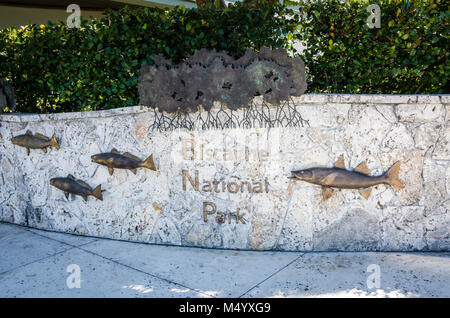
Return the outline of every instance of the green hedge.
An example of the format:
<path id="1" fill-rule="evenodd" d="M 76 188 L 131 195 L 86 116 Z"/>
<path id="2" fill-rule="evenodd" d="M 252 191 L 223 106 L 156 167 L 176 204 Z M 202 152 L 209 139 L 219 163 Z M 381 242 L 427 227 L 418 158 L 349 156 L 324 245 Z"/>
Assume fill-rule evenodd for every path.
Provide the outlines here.
<path id="1" fill-rule="evenodd" d="M 205 48 L 228 52 L 235 57 L 243 55 L 247 47 L 258 48 L 262 46 L 290 48 L 284 38 L 295 29 L 296 25 L 290 23 L 288 18 L 275 18 L 282 8 L 276 7 L 268 7 L 262 10 L 250 10 L 241 3 L 226 10 L 201 10 L 178 7 L 170 10 L 156 9 L 135 9 L 125 8 L 119 11 L 109 11 L 101 21 L 82 22 L 81 28 L 70 29 L 63 25 L 45 26 L 33 25 L 21 30 L 8 29 L 0 31 L 0 77 L 6 77 L 15 89 L 17 97 L 17 112 L 53 112 L 76 111 L 115 108 L 138 104 L 139 100 L 137 86 L 140 67 L 142 63 L 152 64 L 152 55 L 161 53 L 174 62 L 178 62 L 198 49 Z"/>
<path id="2" fill-rule="evenodd" d="M 110 11 L 99 21 L 83 21 L 80 29 L 70 29 L 63 25 L 38 26 L 32 25 L 20 30 L 10 29 L 0 30 L 0 76 L 8 79 L 17 92 L 17 112 L 55 112 L 106 109 L 138 104 L 137 86 L 140 66 L 144 62 L 152 64 L 152 55 L 161 53 L 176 63 L 200 48 L 217 49 L 239 58 L 247 48 L 257 49 L 262 46 L 282 47 L 294 52 L 291 41 L 298 39 L 307 43 L 307 48 L 301 55 L 308 69 L 309 92 L 358 93 L 439 93 L 445 92 L 450 72 L 448 57 L 449 12 L 445 1 L 434 0 L 420 1 L 369 1 L 381 5 L 382 20 L 380 29 L 369 29 L 366 25 L 367 15 L 367 1 L 305 1 L 298 4 L 301 15 L 279 6 L 255 10 L 239 3 L 224 10 L 201 10 L 178 7 L 170 10 L 128 9 Z"/>
<path id="3" fill-rule="evenodd" d="M 450 73 L 449 50 L 449 4 L 447 0 L 421 0 L 407 1 L 403 0 L 327 1 L 307 1 L 300 1 L 299 11 L 306 16 L 301 22 L 298 37 L 309 46 L 302 56 L 308 68 L 309 81 L 312 83 L 309 92 L 392 94 L 426 94 L 449 93 L 448 82 Z M 381 11 L 381 28 L 370 28 L 365 24 L 370 14 L 367 10 L 368 4 L 379 4 Z"/>

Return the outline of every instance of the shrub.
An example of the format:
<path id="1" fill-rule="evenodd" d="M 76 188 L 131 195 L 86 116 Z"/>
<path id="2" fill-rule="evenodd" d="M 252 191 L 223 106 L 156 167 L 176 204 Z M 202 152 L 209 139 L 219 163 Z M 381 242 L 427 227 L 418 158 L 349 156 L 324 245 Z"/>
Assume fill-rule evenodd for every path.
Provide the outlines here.
<path id="1" fill-rule="evenodd" d="M 268 6 L 260 10 L 251 10 L 245 5 L 239 3 L 224 10 L 201 10 L 178 7 L 170 10 L 154 9 L 125 8 L 119 11 L 108 11 L 103 19 L 96 21 L 83 21 L 80 28 L 69 29 L 64 25 L 32 25 L 22 29 L 8 29 L 0 31 L 0 77 L 6 77 L 15 89 L 17 96 L 17 112 L 53 112 L 95 110 L 137 105 L 139 99 L 137 87 L 140 65 L 144 63 L 152 64 L 152 56 L 160 53 L 176 63 L 200 48 L 214 49 L 227 52 L 236 57 L 242 56 L 247 48 L 258 48 L 262 46 L 291 48 L 288 42 L 285 38 L 295 30 L 296 25 L 290 23 L 290 18 L 282 16 L 275 18 L 283 10 L 281 6 Z"/>
<path id="2" fill-rule="evenodd" d="M 152 55 L 161 54 L 177 63 L 197 49 L 204 48 L 224 51 L 236 58 L 242 56 L 247 48 L 258 49 L 262 46 L 286 48 L 293 53 L 292 40 L 304 41 L 308 48 L 300 54 L 306 63 L 309 86 L 308 92 L 345 93 L 448 93 L 449 61 L 449 12 L 445 0 L 374 0 L 344 1 L 334 0 L 312 1 L 302 0 L 297 4 L 300 16 L 280 5 L 264 7 L 256 10 L 238 2 L 223 10 L 201 10 L 178 7 L 171 9 L 124 9 L 117 11 L 108 11 L 102 20 L 83 21 L 80 28 L 70 29 L 63 25 L 30 25 L 25 28 L 0 30 L 0 77 L 5 77 L 16 90 L 18 112 L 57 112 L 105 109 L 136 105 L 139 99 L 137 87 L 140 64 L 145 63 L 152 64 Z M 379 4 L 381 8 L 381 28 L 369 29 L 365 23 L 369 15 L 366 9 L 369 2 Z"/>
<path id="3" fill-rule="evenodd" d="M 309 92 L 345 93 L 398 94 L 417 94 L 450 92 L 447 86 L 450 72 L 449 51 L 449 17 L 448 2 L 444 0 L 376 0 L 344 1 L 335 0 L 319 1 L 301 0 L 297 5 L 302 17 L 297 38 L 306 43 L 307 47 L 302 56 L 308 69 L 310 85 Z M 379 4 L 381 11 L 381 28 L 370 29 L 366 24 L 370 14 L 367 10 L 368 4 Z"/>

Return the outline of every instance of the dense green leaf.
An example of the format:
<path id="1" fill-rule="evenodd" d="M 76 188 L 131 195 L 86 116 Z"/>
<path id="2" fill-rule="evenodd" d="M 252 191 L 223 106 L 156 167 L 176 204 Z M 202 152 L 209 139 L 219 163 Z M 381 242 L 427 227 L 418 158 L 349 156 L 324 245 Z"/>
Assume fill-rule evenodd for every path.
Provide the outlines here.
<path id="1" fill-rule="evenodd" d="M 293 46 L 294 40 L 306 43 L 306 49 L 300 53 L 307 67 L 308 92 L 321 93 L 376 93 L 390 94 L 425 93 L 448 93 L 448 80 L 450 72 L 449 51 L 449 9 L 445 0 L 354 0 L 350 1 L 332 0 L 311 1 L 301 0 L 296 4 L 299 14 L 280 5 L 266 7 L 256 10 L 238 2 L 223 10 L 202 10 L 177 7 L 170 9 L 156 9 L 125 8 L 118 11 L 108 11 L 102 20 L 83 21 L 79 29 L 70 29 L 63 25 L 30 25 L 22 29 L 0 29 L 0 77 L 5 77 L 16 90 L 18 112 L 57 112 L 108 109 L 138 104 L 137 87 L 140 67 L 143 62 L 153 64 L 152 56 L 160 53 L 177 64 L 197 49 L 204 48 L 224 51 L 237 58 L 242 56 L 247 48 L 258 50 L 261 46 L 286 49 L 292 54 L 298 54 Z M 378 3 L 381 8 L 381 29 L 370 29 L 366 23 L 369 14 L 366 10 L 367 4 Z"/>

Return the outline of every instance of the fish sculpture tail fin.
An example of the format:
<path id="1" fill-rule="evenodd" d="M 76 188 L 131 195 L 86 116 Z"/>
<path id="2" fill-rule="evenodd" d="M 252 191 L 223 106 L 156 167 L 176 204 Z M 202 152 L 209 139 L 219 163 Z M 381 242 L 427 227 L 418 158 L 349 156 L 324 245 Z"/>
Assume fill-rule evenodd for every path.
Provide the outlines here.
<path id="1" fill-rule="evenodd" d="M 144 167 L 155 171 L 157 170 L 154 163 L 152 154 L 147 159 L 140 164 L 141 167 Z"/>
<path id="2" fill-rule="evenodd" d="M 56 148 L 58 151 L 60 148 L 60 147 L 55 134 L 53 134 L 52 139 L 51 137 L 50 144 L 51 146 Z"/>
<path id="3" fill-rule="evenodd" d="M 102 194 L 101 185 L 99 185 L 93 190 L 92 191 L 92 195 L 96 198 L 100 200 L 103 200 Z"/>
<path id="4" fill-rule="evenodd" d="M 404 187 L 403 183 L 399 180 L 398 176 L 400 167 L 400 162 L 398 161 L 387 171 L 385 175 L 386 177 L 386 182 L 390 185 L 396 189 L 400 189 L 404 188 Z"/>

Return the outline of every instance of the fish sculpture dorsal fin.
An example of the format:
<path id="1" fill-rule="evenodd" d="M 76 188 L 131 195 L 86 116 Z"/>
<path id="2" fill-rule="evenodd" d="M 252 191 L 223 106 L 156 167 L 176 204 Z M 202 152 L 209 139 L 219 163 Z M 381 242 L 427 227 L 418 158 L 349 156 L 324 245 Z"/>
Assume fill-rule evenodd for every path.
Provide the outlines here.
<path id="1" fill-rule="evenodd" d="M 123 153 L 123 155 L 127 157 L 135 160 L 139 162 L 141 161 L 141 159 L 127 152 Z"/>
<path id="2" fill-rule="evenodd" d="M 31 131 L 29 130 L 27 130 L 25 134 L 25 135 L 32 136 L 33 135 Z"/>
<path id="3" fill-rule="evenodd" d="M 47 137 L 41 134 L 37 133 L 36 132 L 35 137 L 36 137 L 46 141 L 50 141 L 51 140 Z"/>
<path id="4" fill-rule="evenodd" d="M 111 148 L 113 149 L 109 152 L 117 154 L 120 152 L 115 148 Z"/>
<path id="5" fill-rule="evenodd" d="M 91 189 L 91 187 L 85 182 L 79 179 L 75 181 L 79 182 L 78 183 L 88 188 L 89 189 Z"/>
<path id="6" fill-rule="evenodd" d="M 371 173 L 371 172 L 368 168 L 365 162 L 362 162 L 361 164 L 356 167 L 358 168 L 355 168 L 355 171 L 363 174 L 367 174 L 367 175 Z"/>
<path id="7" fill-rule="evenodd" d="M 369 189 L 363 189 L 359 190 L 360 193 L 367 201 L 370 196 L 372 189 L 368 188 Z"/>
<path id="8" fill-rule="evenodd" d="M 345 169 L 345 160 L 343 155 L 341 155 L 338 160 L 335 164 L 334 167 L 336 168 Z"/>
<path id="9" fill-rule="evenodd" d="M 68 173 L 67 178 L 68 178 L 72 180 L 75 180 L 75 177 L 73 175 L 69 174 Z"/>

